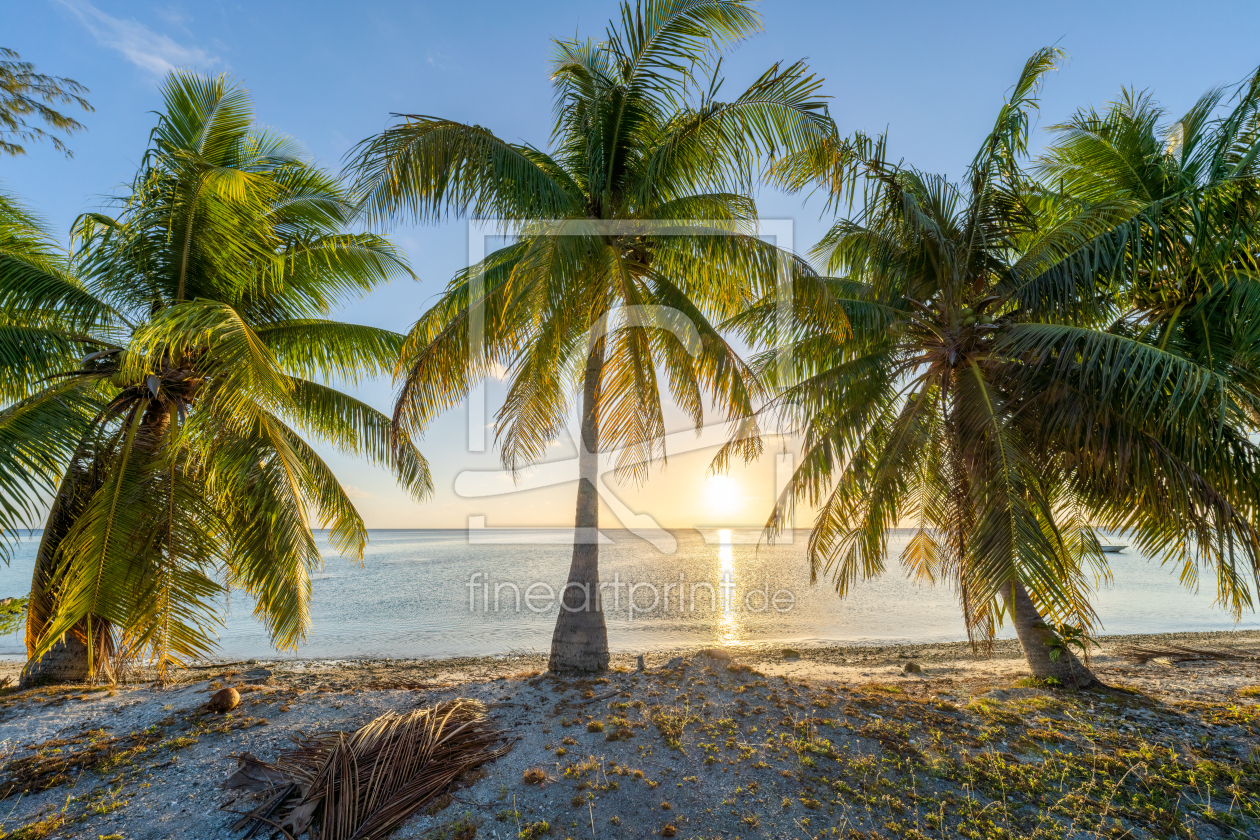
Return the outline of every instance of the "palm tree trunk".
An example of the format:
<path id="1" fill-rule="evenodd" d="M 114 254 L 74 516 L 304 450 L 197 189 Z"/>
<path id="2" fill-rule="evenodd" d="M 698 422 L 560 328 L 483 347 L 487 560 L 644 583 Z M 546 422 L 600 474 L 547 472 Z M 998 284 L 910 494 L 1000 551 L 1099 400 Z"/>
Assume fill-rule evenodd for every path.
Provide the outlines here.
<path id="1" fill-rule="evenodd" d="M 1052 646 L 1057 637 L 1052 629 L 1046 626 L 1022 583 L 1014 580 L 1003 587 L 1001 593 L 1010 614 L 1017 634 L 1034 678 L 1041 680 L 1053 678 L 1065 687 L 1081 689 L 1101 684 L 1094 675 L 1074 654 L 1070 649 L 1061 649 L 1057 660 L 1051 658 Z"/>
<path id="2" fill-rule="evenodd" d="M 576 502 L 574 542 L 571 565 L 554 633 L 548 668 L 552 671 L 599 671 L 607 669 L 609 657 L 606 625 L 600 600 L 598 563 L 599 553 L 599 498 L 597 493 L 599 445 L 599 407 L 605 340 L 601 335 L 592 344 L 585 371 L 582 404 L 581 440 L 579 444 L 579 483 Z"/>
<path id="3" fill-rule="evenodd" d="M 83 465 L 76 457 L 69 465 L 47 519 L 37 553 L 27 611 L 25 637 L 28 654 L 38 646 L 55 612 L 57 594 L 54 579 L 58 548 L 89 497 L 101 485 L 93 465 Z M 26 688 L 38 683 L 53 682 L 85 683 L 91 679 L 87 642 L 87 623 L 81 623 L 63 637 L 40 660 L 29 660 L 22 671 L 19 687 Z M 107 653 L 109 645 L 101 638 L 102 627 L 93 627 L 100 652 Z M 97 665 L 109 674 L 109 664 L 97 658 Z"/>
<path id="4" fill-rule="evenodd" d="M 57 596 L 55 574 L 59 547 L 91 497 L 102 485 L 101 464 L 95 461 L 84 463 L 77 454 L 69 465 L 47 519 L 36 558 L 26 622 L 26 643 L 28 655 L 38 647 L 55 612 Z M 86 683 L 103 676 L 112 682 L 116 668 L 116 652 L 111 625 L 100 617 L 92 616 L 91 621 L 81 620 L 38 661 L 28 661 L 22 672 L 20 685 L 25 688 L 38 682 Z M 169 414 L 155 403 L 145 413 L 136 441 L 137 450 L 149 453 L 157 451 L 169 425 Z M 94 646 L 89 658 L 88 643 Z"/>
<path id="5" fill-rule="evenodd" d="M 28 661 L 21 674 L 19 687 L 24 689 L 45 683 L 87 683 L 90 679 L 88 647 L 85 641 L 75 632 L 68 632 L 40 660 Z M 98 666 L 106 664 L 97 659 Z M 98 674 L 105 669 L 98 667 Z"/>

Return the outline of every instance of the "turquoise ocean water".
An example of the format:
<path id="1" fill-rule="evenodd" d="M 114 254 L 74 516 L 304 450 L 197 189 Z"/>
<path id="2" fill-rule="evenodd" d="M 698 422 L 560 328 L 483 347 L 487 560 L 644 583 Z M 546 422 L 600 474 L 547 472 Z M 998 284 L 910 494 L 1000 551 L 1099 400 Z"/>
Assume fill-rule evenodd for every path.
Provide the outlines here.
<path id="1" fill-rule="evenodd" d="M 345 560 L 325 548 L 325 569 L 313 575 L 312 628 L 308 642 L 295 653 L 275 653 L 246 596 L 232 594 L 219 640 L 219 654 L 228 658 L 445 657 L 548 650 L 557 608 L 554 594 L 565 581 L 571 549 L 565 531 L 472 532 L 445 530 L 372 530 L 363 567 Z M 803 531 L 791 545 L 757 546 L 755 532 L 672 531 L 675 549 L 667 554 L 627 532 L 609 531 L 601 551 L 601 571 L 611 647 L 618 652 L 652 652 L 694 645 L 796 645 L 946 641 L 966 638 L 956 600 L 948 589 L 917 586 L 907 580 L 894 559 L 884 577 L 860 584 L 847 599 L 840 600 L 826 581 L 810 586 Z M 1173 569 L 1159 566 L 1131 550 L 1110 557 L 1115 582 L 1098 590 L 1095 604 L 1106 634 L 1260 628 L 1254 611 L 1237 624 L 1227 612 L 1213 605 L 1215 579 L 1205 574 L 1198 594 L 1182 588 Z M 0 598 L 28 591 L 37 536 L 24 541 L 8 567 L 0 566 Z M 0 656 L 22 656 L 20 636 L 0 636 Z M 890 534 L 890 553 L 896 557 L 909 533 Z"/>

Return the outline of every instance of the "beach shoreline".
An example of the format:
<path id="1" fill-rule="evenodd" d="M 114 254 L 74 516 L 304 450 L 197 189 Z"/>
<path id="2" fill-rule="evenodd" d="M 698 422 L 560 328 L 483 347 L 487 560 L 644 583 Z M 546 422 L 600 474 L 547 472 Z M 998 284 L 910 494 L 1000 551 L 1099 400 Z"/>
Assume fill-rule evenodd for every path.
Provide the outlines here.
<path id="1" fill-rule="evenodd" d="M 908 660 L 937 664 L 947 662 L 958 668 L 982 668 L 1011 660 L 1022 665 L 1023 654 L 1017 639 L 998 639 L 988 644 L 962 641 L 951 642 L 861 643 L 800 643 L 790 644 L 752 643 L 740 645 L 699 644 L 643 654 L 648 667 L 707 649 L 719 649 L 750 663 L 783 660 L 782 651 L 789 648 L 801 654 L 791 660 L 803 668 L 828 668 L 837 676 L 865 668 L 903 663 Z M 547 653 L 512 651 L 497 655 L 431 658 L 413 657 L 295 657 L 242 659 L 218 658 L 190 663 L 189 668 L 174 671 L 175 682 L 195 677 L 208 670 L 246 666 L 288 671 L 344 669 L 351 671 L 396 668 L 418 673 L 479 673 L 533 666 L 545 669 Z M 1197 645 L 1260 646 L 1260 630 L 1235 630 L 1103 635 L 1095 638 L 1099 646 L 1090 655 L 1108 657 L 1108 650 L 1123 645 Z M 7 676 L 16 681 L 25 660 L 13 656 L 0 658 L 0 680 Z M 639 654 L 622 652 L 610 655 L 610 668 L 635 667 Z M 134 668 L 122 682 L 139 684 L 152 681 L 156 675 L 150 668 Z"/>
<path id="2" fill-rule="evenodd" d="M 112 686 L 53 686 L 0 691 L 0 798 L 0 838 L 90 840 L 201 840 L 241 836 L 228 830 L 237 812 L 255 807 L 258 795 L 222 788 L 243 752 L 274 762 L 301 732 L 354 731 L 376 718 L 462 698 L 482 703 L 511 750 L 471 773 L 391 835 L 391 840 L 562 838 L 869 838 L 1004 837 L 1013 840 L 1172 836 L 1235 838 L 1260 830 L 1260 664 L 1260 630 L 1104 636 L 1090 663 L 1107 691 L 1065 692 L 1032 681 L 1016 641 L 998 641 L 988 656 L 975 656 L 967 643 L 743 649 L 691 649 L 647 656 L 643 672 L 632 654 L 616 654 L 607 673 L 564 676 L 548 675 L 540 653 L 432 660 L 286 660 L 207 663 L 177 671 L 166 685 L 140 679 Z M 1165 655 L 1142 663 L 1120 654 L 1132 647 L 1234 650 L 1237 656 L 1184 661 Z M 237 688 L 241 705 L 224 715 L 208 712 L 207 698 L 224 687 Z"/>

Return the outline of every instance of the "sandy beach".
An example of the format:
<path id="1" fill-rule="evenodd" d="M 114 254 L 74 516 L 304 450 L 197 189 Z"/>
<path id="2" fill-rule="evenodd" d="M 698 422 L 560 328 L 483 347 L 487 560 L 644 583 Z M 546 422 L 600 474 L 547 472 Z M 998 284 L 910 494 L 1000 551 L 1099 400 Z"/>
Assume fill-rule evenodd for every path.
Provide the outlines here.
<path id="1" fill-rule="evenodd" d="M 1260 632 L 1105 637 L 1092 659 L 1095 672 L 1114 690 L 1070 693 L 1032 685 L 1015 642 L 998 642 L 989 657 L 976 658 L 966 644 L 677 652 L 649 656 L 641 673 L 633 656 L 615 656 L 611 672 L 590 679 L 549 677 L 543 656 L 417 661 L 305 661 L 221 663 L 185 670 L 165 688 L 148 682 L 93 688 L 58 686 L 0 693 L 0 839 L 45 838 L 226 838 L 238 812 L 253 807 L 255 795 L 221 789 L 243 751 L 272 761 L 296 733 L 356 729 L 384 712 L 409 710 L 457 697 L 480 699 L 512 747 L 506 756 L 481 767 L 392 836 L 401 838 L 878 837 L 1255 837 L 1260 830 L 1260 672 L 1255 661 L 1163 659 L 1140 664 L 1116 654 L 1126 645 L 1259 649 Z M 208 694 L 228 684 L 239 688 L 243 702 L 226 715 L 205 711 Z M 5 663 L 0 675 L 16 676 L 17 663 Z"/>

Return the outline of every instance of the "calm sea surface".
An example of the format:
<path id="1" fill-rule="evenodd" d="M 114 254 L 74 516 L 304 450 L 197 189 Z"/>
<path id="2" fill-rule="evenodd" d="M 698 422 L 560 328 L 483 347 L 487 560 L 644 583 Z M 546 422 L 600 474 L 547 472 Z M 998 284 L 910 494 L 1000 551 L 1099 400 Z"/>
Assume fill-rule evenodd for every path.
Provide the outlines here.
<path id="1" fill-rule="evenodd" d="M 234 593 L 219 640 L 221 656 L 233 658 L 445 657 L 548 650 L 558 602 L 549 596 L 565 582 L 571 549 L 567 532 L 473 532 L 434 530 L 373 530 L 362 568 L 325 550 L 325 569 L 313 576 L 312 628 L 308 642 L 295 653 L 276 655 L 247 598 Z M 917 586 L 907 581 L 894 560 L 883 578 L 861 584 L 851 596 L 841 601 L 826 582 L 810 587 L 803 531 L 792 545 L 757 546 L 755 532 L 675 531 L 676 549 L 670 555 L 625 532 L 606 532 L 609 540 L 601 549 L 601 571 L 611 647 L 618 652 L 647 652 L 712 643 L 731 645 L 919 642 L 965 639 L 958 606 L 948 589 Z M 1151 562 L 1131 550 L 1110 557 L 1115 581 L 1098 592 L 1095 603 L 1106 633 L 1260 629 L 1256 613 L 1246 613 L 1239 625 L 1214 604 L 1214 577 L 1205 576 L 1198 594 L 1183 589 L 1173 570 Z M 9 567 L 0 566 L 0 597 L 27 593 L 38 535 L 24 542 Z M 23 655 L 21 636 L 0 636 L 0 655 Z M 891 534 L 890 551 L 895 558 L 909 534 Z"/>

